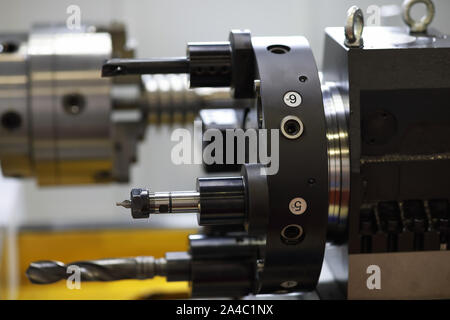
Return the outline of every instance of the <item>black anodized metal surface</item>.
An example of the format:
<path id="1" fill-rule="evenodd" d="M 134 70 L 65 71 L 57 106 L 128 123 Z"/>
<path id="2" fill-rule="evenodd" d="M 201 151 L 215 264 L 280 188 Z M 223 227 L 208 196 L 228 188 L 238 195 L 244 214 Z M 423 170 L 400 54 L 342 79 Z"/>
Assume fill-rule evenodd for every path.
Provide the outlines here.
<path id="1" fill-rule="evenodd" d="M 264 269 L 261 277 L 262 293 L 272 292 L 280 290 L 312 290 L 316 285 L 322 265 L 326 236 L 328 209 L 328 180 L 327 147 L 325 131 L 325 118 L 319 78 L 315 61 L 307 40 L 302 37 L 293 37 L 259 38 L 252 38 L 260 81 L 260 92 L 263 129 L 279 129 L 283 118 L 287 116 L 296 116 L 302 121 L 304 128 L 303 133 L 296 139 L 288 139 L 280 131 L 279 142 L 279 170 L 277 174 L 267 176 L 269 196 L 270 214 L 268 224 Z M 282 230 L 290 225 L 296 225 L 301 227 L 303 231 L 299 241 L 287 243 L 281 237 Z M 295 215 L 289 209 L 290 200 L 301 196 L 307 203 L 307 209 L 303 214 Z M 302 98 L 302 103 L 296 107 L 287 106 L 284 99 L 286 92 L 296 91 Z M 298 80 L 302 75 L 307 77 L 307 82 Z"/>

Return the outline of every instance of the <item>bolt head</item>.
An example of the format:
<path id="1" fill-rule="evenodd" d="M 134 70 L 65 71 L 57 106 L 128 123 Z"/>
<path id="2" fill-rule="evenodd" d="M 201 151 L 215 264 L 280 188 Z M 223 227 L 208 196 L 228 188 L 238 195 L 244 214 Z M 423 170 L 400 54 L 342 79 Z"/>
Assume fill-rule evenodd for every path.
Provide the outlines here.
<path id="1" fill-rule="evenodd" d="M 150 213 L 149 210 L 149 191 L 145 189 L 137 188 L 133 188 L 135 189 L 132 189 L 130 195 L 132 218 L 137 219 L 148 218 Z"/>

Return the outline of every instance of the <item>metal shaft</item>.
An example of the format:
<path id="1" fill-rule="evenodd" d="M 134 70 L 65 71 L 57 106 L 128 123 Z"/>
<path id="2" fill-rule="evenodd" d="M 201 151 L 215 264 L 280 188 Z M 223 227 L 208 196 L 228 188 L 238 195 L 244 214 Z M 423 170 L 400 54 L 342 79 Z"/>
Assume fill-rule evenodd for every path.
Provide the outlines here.
<path id="1" fill-rule="evenodd" d="M 153 59 L 110 59 L 102 66 L 102 77 L 109 77 L 123 75 L 159 74 L 185 73 L 189 73 L 189 60 L 184 57 L 179 57 L 175 58 Z"/>
<path id="2" fill-rule="evenodd" d="M 200 196 L 199 192 L 193 191 L 173 191 L 171 192 L 156 192 L 150 194 L 150 208 L 156 213 L 199 213 L 199 206 Z"/>
<path id="3" fill-rule="evenodd" d="M 165 258 L 156 259 L 150 256 L 142 256 L 140 257 L 90 260 L 74 262 L 67 264 L 58 261 L 48 260 L 35 262 L 31 263 L 26 272 L 27 276 L 32 283 L 39 284 L 50 284 L 69 277 L 78 271 L 80 272 L 80 281 L 111 281 L 127 279 L 149 279 L 158 276 L 166 276 L 167 270 L 167 262 Z"/>

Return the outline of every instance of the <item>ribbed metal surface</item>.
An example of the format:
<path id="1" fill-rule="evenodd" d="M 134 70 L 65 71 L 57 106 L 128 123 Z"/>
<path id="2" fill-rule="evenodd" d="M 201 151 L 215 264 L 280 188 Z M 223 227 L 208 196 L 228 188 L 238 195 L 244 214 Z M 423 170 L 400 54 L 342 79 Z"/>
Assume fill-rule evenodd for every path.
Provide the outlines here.
<path id="1" fill-rule="evenodd" d="M 328 147 L 328 164 L 329 186 L 329 206 L 328 229 L 328 236 L 329 240 L 334 240 L 342 236 L 346 232 L 349 207 L 350 181 L 350 164 L 347 122 L 348 110 L 348 105 L 345 104 L 345 100 L 337 87 L 334 83 L 328 82 L 322 85 L 322 90 L 326 120 L 327 131 L 326 132 Z"/>

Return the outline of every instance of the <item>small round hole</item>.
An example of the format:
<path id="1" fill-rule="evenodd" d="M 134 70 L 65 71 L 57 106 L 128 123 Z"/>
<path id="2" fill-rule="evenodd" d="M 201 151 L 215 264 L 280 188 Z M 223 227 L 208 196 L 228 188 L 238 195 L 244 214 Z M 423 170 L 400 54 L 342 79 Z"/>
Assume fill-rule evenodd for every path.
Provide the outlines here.
<path id="1" fill-rule="evenodd" d="M 70 93 L 72 94 L 67 94 L 63 96 L 62 101 L 63 107 L 66 112 L 72 115 L 76 115 L 81 113 L 85 107 L 85 101 L 84 97 L 80 94 L 76 93 Z"/>
<path id="2" fill-rule="evenodd" d="M 284 127 L 286 132 L 290 135 L 294 135 L 298 133 L 300 129 L 300 127 L 299 123 L 294 120 L 289 120 L 285 123 Z"/>
<path id="3" fill-rule="evenodd" d="M 12 130 L 16 129 L 20 127 L 22 123 L 22 118 L 20 114 L 14 111 L 8 111 L 3 114 L 1 118 L 1 122 L 3 127 L 8 130 Z"/>
<path id="4" fill-rule="evenodd" d="M 284 54 L 290 51 L 290 47 L 283 45 L 272 45 L 268 47 L 267 46 L 267 50 L 271 52 L 271 53 L 278 54 Z"/>
<path id="5" fill-rule="evenodd" d="M 306 76 L 302 75 L 299 77 L 299 81 L 303 83 L 307 81 L 308 79 Z"/>
<path id="6" fill-rule="evenodd" d="M 281 125 L 281 130 L 284 136 L 289 139 L 295 139 L 301 136 L 303 132 L 303 124 L 300 120 L 300 119 L 294 116 L 287 116 L 282 120 Z"/>
<path id="7" fill-rule="evenodd" d="M 300 242 L 303 238 L 304 233 L 302 227 L 296 224 L 292 224 L 284 227 L 281 232 L 281 238 L 284 243 L 289 244 L 296 244 Z"/>

